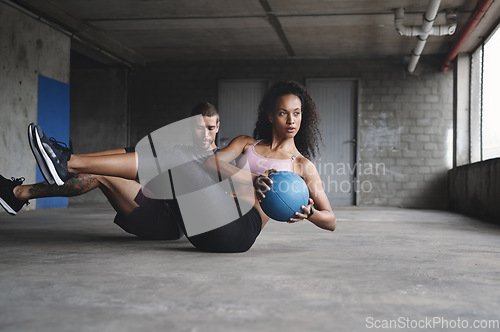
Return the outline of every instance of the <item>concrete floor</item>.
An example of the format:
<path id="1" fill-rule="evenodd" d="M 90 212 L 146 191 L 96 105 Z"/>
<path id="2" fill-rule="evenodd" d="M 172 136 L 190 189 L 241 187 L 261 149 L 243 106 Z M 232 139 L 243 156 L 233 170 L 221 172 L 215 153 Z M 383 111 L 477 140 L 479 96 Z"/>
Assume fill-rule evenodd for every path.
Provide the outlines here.
<path id="1" fill-rule="evenodd" d="M 423 327 L 427 329 L 469 324 L 470 331 L 475 320 L 500 320 L 500 227 L 455 214 L 440 211 L 370 208 L 343 208 L 336 211 L 339 221 L 338 229 L 333 233 L 321 230 L 306 221 L 292 225 L 273 222 L 268 224 L 251 250 L 242 254 L 215 254 L 199 252 L 184 239 L 176 242 L 142 241 L 128 235 L 112 223 L 113 211 L 107 204 L 22 212 L 16 218 L 0 213 L 0 331 L 9 331 L 338 331 L 362 331 L 397 323 L 397 327 Z"/>

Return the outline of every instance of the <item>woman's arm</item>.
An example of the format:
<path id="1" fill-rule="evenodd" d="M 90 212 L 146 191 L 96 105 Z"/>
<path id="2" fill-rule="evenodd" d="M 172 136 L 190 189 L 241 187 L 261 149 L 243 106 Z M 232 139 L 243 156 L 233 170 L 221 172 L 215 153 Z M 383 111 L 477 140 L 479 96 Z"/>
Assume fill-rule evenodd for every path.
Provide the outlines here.
<path id="1" fill-rule="evenodd" d="M 308 187 L 310 196 L 309 205 L 303 208 L 304 213 L 297 213 L 297 218 L 291 220 L 292 223 L 300 220 L 307 219 L 317 226 L 323 229 L 334 231 L 336 227 L 336 218 L 333 212 L 329 201 L 323 188 L 319 174 L 314 164 L 305 158 L 304 158 L 298 163 L 299 167 L 299 175 L 302 176 Z M 312 207 L 314 207 L 314 211 L 311 217 L 307 218 L 311 211 Z"/>
<path id="2" fill-rule="evenodd" d="M 257 176 L 241 169 L 231 164 L 230 163 L 243 154 L 247 146 L 251 145 L 256 140 L 251 137 L 243 135 L 233 139 L 228 146 L 218 151 L 213 155 L 208 158 L 204 164 L 204 168 L 209 172 L 218 172 L 222 179 L 230 177 L 235 181 L 247 184 L 251 184 L 254 179 Z"/>

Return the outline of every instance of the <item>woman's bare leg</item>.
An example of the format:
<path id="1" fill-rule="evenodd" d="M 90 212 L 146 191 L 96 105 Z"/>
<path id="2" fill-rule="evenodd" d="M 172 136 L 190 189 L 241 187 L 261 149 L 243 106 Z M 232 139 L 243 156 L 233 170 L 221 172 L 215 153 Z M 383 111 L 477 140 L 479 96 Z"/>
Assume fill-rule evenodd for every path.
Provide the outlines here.
<path id="1" fill-rule="evenodd" d="M 115 149 L 97 152 L 90 153 L 86 154 L 78 154 L 81 156 L 87 156 L 89 157 L 94 156 L 113 155 L 118 154 L 122 154 L 126 153 L 126 150 L 123 148 L 118 148 L 120 149 Z"/>
<path id="2" fill-rule="evenodd" d="M 98 179 L 101 184 L 100 188 L 110 203 L 116 211 L 124 215 L 129 215 L 135 208 L 139 206 L 134 200 L 138 193 L 141 189 L 141 185 L 135 181 L 117 177 L 105 176 L 98 176 Z"/>
<path id="3" fill-rule="evenodd" d="M 71 157 L 67 164 L 68 166 L 68 171 L 74 173 L 86 173 L 121 177 L 127 179 L 136 179 L 138 167 L 138 158 L 137 153 L 124 153 L 120 154 L 106 155 L 95 156 L 71 155 Z"/>

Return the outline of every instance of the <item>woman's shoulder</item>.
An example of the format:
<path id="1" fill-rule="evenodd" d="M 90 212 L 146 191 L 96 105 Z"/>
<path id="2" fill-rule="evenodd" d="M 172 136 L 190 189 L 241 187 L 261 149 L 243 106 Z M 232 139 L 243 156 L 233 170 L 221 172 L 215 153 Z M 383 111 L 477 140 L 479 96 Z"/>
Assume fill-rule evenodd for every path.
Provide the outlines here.
<path id="1" fill-rule="evenodd" d="M 239 135 L 241 136 L 237 136 L 234 140 L 239 140 L 247 142 L 251 142 L 253 144 L 256 140 L 256 139 L 250 136 L 246 135 Z"/>
<path id="2" fill-rule="evenodd" d="M 246 145 L 250 145 L 254 144 L 257 140 L 254 138 L 250 136 L 246 135 L 239 135 L 241 136 L 237 136 L 233 141 L 235 141 L 235 139 L 238 143 Z"/>
<path id="3" fill-rule="evenodd" d="M 308 175 L 309 175 L 313 174 L 318 172 L 317 171 L 315 164 L 307 158 L 305 157 L 301 154 L 299 154 L 295 160 L 295 163 L 296 161 L 298 167 L 295 169 L 298 169 L 301 174 L 299 174 L 300 176 L 304 178 Z"/>
<path id="4" fill-rule="evenodd" d="M 241 135 L 236 137 L 231 141 L 227 147 L 231 149 L 235 149 L 235 148 L 244 150 L 249 146 L 255 143 L 256 141 L 257 140 L 252 137 L 247 135 Z"/>
<path id="5" fill-rule="evenodd" d="M 296 161 L 301 164 L 305 166 L 305 165 L 312 166 L 310 165 L 314 166 L 314 163 L 300 153 L 299 153 L 296 158 Z"/>

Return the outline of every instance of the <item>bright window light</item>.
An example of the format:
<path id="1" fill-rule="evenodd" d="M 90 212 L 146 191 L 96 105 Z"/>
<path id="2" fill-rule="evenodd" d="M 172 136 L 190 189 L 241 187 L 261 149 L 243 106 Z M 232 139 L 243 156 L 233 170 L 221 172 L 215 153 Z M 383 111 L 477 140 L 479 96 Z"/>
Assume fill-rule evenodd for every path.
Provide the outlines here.
<path id="1" fill-rule="evenodd" d="M 500 30 L 497 30 L 495 34 L 489 39 L 484 46 L 483 83 L 482 125 L 483 149 L 483 160 L 500 157 Z"/>

